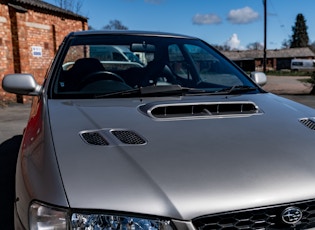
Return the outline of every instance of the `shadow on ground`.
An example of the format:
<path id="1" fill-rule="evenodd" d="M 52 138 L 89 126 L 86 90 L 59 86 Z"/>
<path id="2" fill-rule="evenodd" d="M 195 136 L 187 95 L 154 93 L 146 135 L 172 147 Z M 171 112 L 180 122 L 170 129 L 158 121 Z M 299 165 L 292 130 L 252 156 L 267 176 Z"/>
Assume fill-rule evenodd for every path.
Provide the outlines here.
<path id="1" fill-rule="evenodd" d="M 0 204 L 1 208 L 0 209 L 0 218 L 5 221 L 1 221 L 1 229 L 12 230 L 14 229 L 13 222 L 14 205 L 15 193 L 15 176 L 16 162 L 20 145 L 22 139 L 22 135 L 16 135 L 0 144 L 0 162 L 2 163 L 2 167 L 0 167 L 0 182 L 2 189 L 1 188 Z"/>

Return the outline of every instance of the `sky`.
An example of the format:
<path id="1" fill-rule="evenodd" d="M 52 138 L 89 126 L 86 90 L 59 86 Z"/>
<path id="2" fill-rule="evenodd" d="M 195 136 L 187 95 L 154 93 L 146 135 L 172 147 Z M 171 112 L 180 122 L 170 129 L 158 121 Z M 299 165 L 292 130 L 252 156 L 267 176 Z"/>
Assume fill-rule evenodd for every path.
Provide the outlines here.
<path id="1" fill-rule="evenodd" d="M 227 45 L 233 49 L 237 49 L 244 50 L 249 44 L 258 42 L 264 45 L 264 0 L 75 0 L 83 3 L 79 14 L 88 18 L 88 25 L 98 30 L 109 24 L 110 20 L 118 20 L 130 30 L 142 30 L 168 32 L 183 34 L 198 37 L 213 45 Z M 267 49 L 281 49 L 283 41 L 291 39 L 292 33 L 292 27 L 295 23 L 297 15 L 302 13 L 306 21 L 308 35 L 311 43 L 315 42 L 315 0 L 266 0 L 267 17 Z M 49 3 L 57 5 L 58 0 L 43 0 Z"/>

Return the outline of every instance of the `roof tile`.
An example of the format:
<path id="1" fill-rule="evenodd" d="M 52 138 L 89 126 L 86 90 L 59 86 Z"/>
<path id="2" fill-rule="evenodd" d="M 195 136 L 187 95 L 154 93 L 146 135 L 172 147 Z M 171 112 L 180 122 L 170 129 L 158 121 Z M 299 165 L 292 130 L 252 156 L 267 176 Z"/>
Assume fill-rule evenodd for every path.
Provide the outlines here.
<path id="1" fill-rule="evenodd" d="M 289 58 L 310 57 L 315 57 L 315 53 L 309 48 L 307 47 L 304 47 L 300 48 L 291 48 L 285 49 L 267 50 L 266 52 L 267 58 Z M 259 58 L 263 58 L 264 52 L 263 54 L 263 50 L 242 50 L 240 51 L 225 51 L 223 52 L 225 56 L 232 60 L 251 60 Z"/>
<path id="2" fill-rule="evenodd" d="M 66 10 L 51 4 L 41 0 L 10 0 L 7 2 L 14 4 L 23 4 L 39 8 L 51 11 L 60 13 L 74 17 L 79 18 L 86 20 L 87 20 L 87 18 L 73 12 L 68 10 Z"/>

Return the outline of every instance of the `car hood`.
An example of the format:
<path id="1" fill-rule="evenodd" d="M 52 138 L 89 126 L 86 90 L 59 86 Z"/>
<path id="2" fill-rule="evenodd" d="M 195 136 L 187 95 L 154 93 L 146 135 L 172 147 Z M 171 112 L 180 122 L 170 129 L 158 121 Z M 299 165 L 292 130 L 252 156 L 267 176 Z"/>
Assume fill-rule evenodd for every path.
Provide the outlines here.
<path id="1" fill-rule="evenodd" d="M 269 93 L 238 96 L 212 96 L 208 97 L 137 99 L 62 100 L 48 100 L 51 129 L 57 158 L 66 194 L 72 208 L 109 210 L 166 216 L 179 219 L 190 219 L 202 215 L 254 207 L 260 207 L 272 204 L 315 198 L 315 156 L 314 151 L 315 131 L 303 124 L 299 119 L 315 117 L 315 111 L 307 107 Z M 187 115 L 186 109 L 200 105 L 230 105 L 252 103 L 258 108 L 256 112 L 240 113 L 227 109 L 223 115 L 209 113 L 205 116 Z M 170 110 L 170 116 L 162 116 L 166 106 L 181 106 Z"/>

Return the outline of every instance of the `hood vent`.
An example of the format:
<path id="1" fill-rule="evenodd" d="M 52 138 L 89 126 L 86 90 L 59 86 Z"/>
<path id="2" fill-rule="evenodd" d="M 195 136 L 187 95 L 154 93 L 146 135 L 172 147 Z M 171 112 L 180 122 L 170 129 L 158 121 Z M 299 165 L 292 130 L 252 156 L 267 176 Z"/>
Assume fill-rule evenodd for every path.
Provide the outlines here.
<path id="1" fill-rule="evenodd" d="M 189 103 L 175 104 L 163 104 L 155 105 L 147 109 L 147 114 L 153 118 L 162 119 L 188 118 L 205 118 L 226 117 L 230 117 L 249 116 L 263 113 L 259 109 L 253 102 L 243 101 L 239 101 L 237 102 L 217 102 L 199 103 L 193 104 Z M 143 108 L 139 108 L 142 110 L 148 108 L 148 105 L 144 105 Z"/>
<path id="2" fill-rule="evenodd" d="M 103 130 L 84 131 L 80 133 L 81 138 L 87 143 L 93 145 L 105 146 L 112 145 L 110 146 L 117 145 L 123 145 L 121 144 L 130 145 L 141 145 L 146 144 L 146 143 L 145 139 L 141 137 L 141 136 L 134 132 L 129 130 L 111 129 L 101 129 Z"/>
<path id="3" fill-rule="evenodd" d="M 131 131 L 125 130 L 113 130 L 110 132 L 123 143 L 126 144 L 135 145 L 139 145 L 144 144 L 147 142 L 137 134 Z"/>
<path id="4" fill-rule="evenodd" d="M 314 118 L 302 118 L 304 119 L 300 119 L 300 122 L 307 127 L 313 130 L 315 130 L 315 122 Z"/>
<path id="5" fill-rule="evenodd" d="M 88 143 L 94 145 L 109 145 L 109 143 L 97 132 L 83 132 L 85 133 L 81 133 L 82 138 Z"/>

